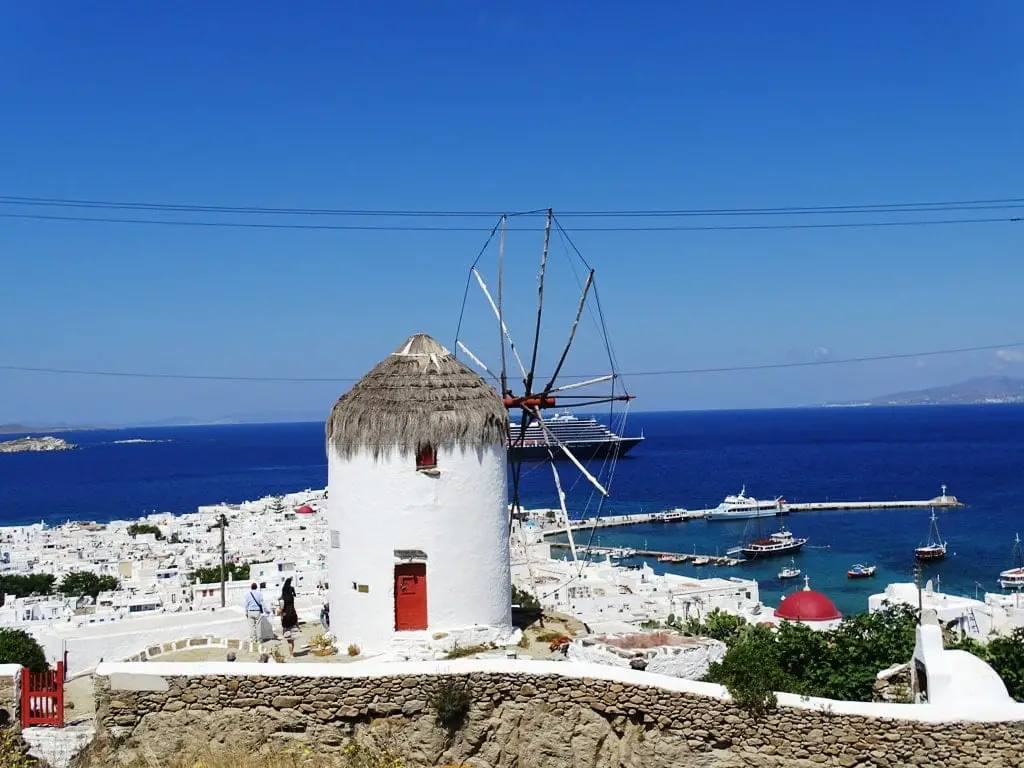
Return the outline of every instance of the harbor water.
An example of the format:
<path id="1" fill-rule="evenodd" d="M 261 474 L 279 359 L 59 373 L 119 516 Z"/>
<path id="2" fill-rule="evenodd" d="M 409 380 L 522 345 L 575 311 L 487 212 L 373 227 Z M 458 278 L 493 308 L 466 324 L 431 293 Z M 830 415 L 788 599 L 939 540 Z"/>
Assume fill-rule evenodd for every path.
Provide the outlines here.
<path id="1" fill-rule="evenodd" d="M 629 435 L 643 430 L 646 440 L 614 467 L 592 465 L 612 491 L 601 511 L 618 514 L 679 507 L 710 508 L 745 485 L 748 494 L 761 499 L 781 495 L 789 501 L 928 499 L 938 495 L 942 483 L 968 507 L 938 511 L 939 531 L 950 547 L 946 561 L 925 567 L 925 576 L 939 581 L 943 590 L 971 595 L 997 590 L 996 573 L 1011 565 L 1013 535 L 1024 526 L 1024 405 L 986 406 L 806 409 L 632 414 L 625 428 Z M 74 452 L 0 454 L 0 524 L 134 518 L 151 511 L 183 512 L 220 501 L 237 502 L 270 494 L 324 486 L 326 479 L 322 423 L 87 430 L 60 435 L 82 447 Z M 794 557 L 796 565 L 845 612 L 866 609 L 866 596 L 891 581 L 913 579 L 913 549 L 928 536 L 929 509 L 803 512 L 761 521 L 766 534 L 783 522 L 795 535 L 809 537 L 808 545 Z M 756 530 L 751 521 L 700 522 L 653 524 L 579 534 L 582 543 L 707 554 L 724 553 Z M 802 578 L 780 583 L 775 574 L 791 561 L 787 556 L 729 568 L 654 563 L 654 568 L 701 576 L 750 576 L 760 581 L 764 601 L 775 604 L 783 592 L 802 587 Z M 525 465 L 521 487 L 525 507 L 551 507 L 558 504 L 549 464 Z M 592 515 L 599 509 L 591 486 L 570 463 L 558 465 L 572 515 Z M 848 581 L 845 571 L 856 562 L 879 566 L 873 579 Z"/>

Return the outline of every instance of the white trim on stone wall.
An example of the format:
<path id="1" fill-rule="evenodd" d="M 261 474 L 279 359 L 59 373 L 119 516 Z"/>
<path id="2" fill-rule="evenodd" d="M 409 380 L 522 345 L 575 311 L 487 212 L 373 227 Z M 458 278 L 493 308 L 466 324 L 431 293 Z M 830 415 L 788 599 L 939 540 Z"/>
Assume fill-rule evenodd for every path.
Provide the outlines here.
<path id="1" fill-rule="evenodd" d="M 235 638 L 224 638 L 211 635 L 195 635 L 173 641 L 150 645 L 139 652 L 123 659 L 121 663 L 129 663 L 147 661 L 158 657 L 163 654 L 171 654 L 195 648 L 212 648 L 257 653 L 266 652 L 285 641 L 269 641 L 262 643 L 254 643 L 250 640 L 242 640 Z"/>
<path id="2" fill-rule="evenodd" d="M 461 675 L 481 673 L 535 676 L 556 676 L 567 679 L 596 679 L 627 684 L 652 687 L 728 701 L 730 697 L 724 686 L 634 670 L 587 663 L 508 659 L 461 659 L 453 661 L 425 662 L 383 662 L 370 660 L 351 663 L 319 663 L 269 664 L 230 662 L 183 662 L 103 663 L 96 670 L 97 676 L 130 675 L 147 675 L 161 677 L 224 676 L 322 678 L 383 678 L 424 675 Z M 970 700 L 950 706 L 841 701 L 778 693 L 778 704 L 783 707 L 824 712 L 833 715 L 848 715 L 931 723 L 974 722 L 1024 722 L 1024 704 L 1018 703 L 980 710 Z"/>

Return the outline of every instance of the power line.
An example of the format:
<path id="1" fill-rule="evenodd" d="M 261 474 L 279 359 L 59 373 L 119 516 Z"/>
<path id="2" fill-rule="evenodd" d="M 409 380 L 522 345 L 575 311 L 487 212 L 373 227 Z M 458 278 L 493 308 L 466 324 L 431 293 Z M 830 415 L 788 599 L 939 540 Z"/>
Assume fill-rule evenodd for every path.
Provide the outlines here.
<path id="1" fill-rule="evenodd" d="M 621 377 L 641 377 L 683 375 L 695 375 L 824 366 L 857 364 L 913 358 L 941 356 L 1024 347 L 1023 341 L 1005 344 L 995 344 L 847 358 L 821 359 L 808 361 L 680 369 L 666 369 L 619 373 Z M 11 365 L 0 365 L 0 371 L 63 375 L 150 379 L 161 379 L 258 383 L 350 383 L 358 381 L 360 377 L 294 377 L 218 375 L 158 373 Z M 604 374 L 577 374 L 563 377 L 569 379 L 584 379 L 593 378 Z"/>
<path id="2" fill-rule="evenodd" d="M 479 217 L 494 218 L 507 212 L 500 211 L 460 210 L 384 209 L 273 207 L 241 205 L 208 205 L 154 202 L 95 200 L 67 198 L 0 195 L 0 204 L 39 207 L 86 208 L 114 210 L 271 215 L 387 217 Z M 718 208 L 569 210 L 559 212 L 561 217 L 601 217 L 605 218 L 628 217 L 741 216 L 872 213 L 897 213 L 939 211 L 1007 209 L 1024 208 L 1024 198 L 988 198 L 967 200 L 853 204 L 847 205 Z M 546 208 L 507 214 L 511 216 L 543 215 Z"/>
<path id="3" fill-rule="evenodd" d="M 124 224 L 277 230 L 426 232 L 489 232 L 491 227 L 408 225 L 368 225 L 310 224 L 263 222 L 236 222 L 193 220 L 151 219 L 0 213 L 0 218 L 13 219 Z M 686 232 L 709 231 L 749 231 L 900 227 L 971 224 L 1016 223 L 1024 220 L 1021 216 L 992 217 L 891 221 L 866 221 L 788 224 L 626 226 L 573 227 L 573 232 Z M 542 232 L 544 227 L 508 227 L 507 232 Z"/>

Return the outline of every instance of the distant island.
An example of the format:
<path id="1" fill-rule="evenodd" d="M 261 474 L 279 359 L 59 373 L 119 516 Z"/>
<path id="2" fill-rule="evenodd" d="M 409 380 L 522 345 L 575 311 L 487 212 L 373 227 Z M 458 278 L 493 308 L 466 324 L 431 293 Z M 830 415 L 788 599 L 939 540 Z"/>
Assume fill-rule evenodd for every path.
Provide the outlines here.
<path id="1" fill-rule="evenodd" d="M 974 378 L 954 384 L 892 394 L 861 401 L 826 403 L 826 407 L 933 405 L 1001 404 L 1024 403 L 1024 380 L 1003 376 L 986 376 Z"/>
<path id="2" fill-rule="evenodd" d="M 0 453 L 33 452 L 60 451 L 75 450 L 77 446 L 62 439 L 51 436 L 43 437 L 24 437 L 9 441 L 0 442 Z"/>
<path id="3" fill-rule="evenodd" d="M 94 427 L 82 426 L 77 426 L 65 424 L 36 424 L 14 423 L 5 423 L 0 425 L 0 434 L 17 434 L 24 435 L 46 431 L 55 432 L 84 431 L 94 429 Z"/>

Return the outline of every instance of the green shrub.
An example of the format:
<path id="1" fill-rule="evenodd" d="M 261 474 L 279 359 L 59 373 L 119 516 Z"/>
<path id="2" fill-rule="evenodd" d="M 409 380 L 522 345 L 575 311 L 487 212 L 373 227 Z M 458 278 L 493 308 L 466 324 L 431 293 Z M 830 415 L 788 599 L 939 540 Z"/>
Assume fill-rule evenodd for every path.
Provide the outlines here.
<path id="1" fill-rule="evenodd" d="M 19 732 L 12 727 L 0 728 L 0 765 L 4 768 L 37 768 L 40 764 L 28 755 L 28 746 L 21 738 Z"/>
<path id="2" fill-rule="evenodd" d="M 80 571 L 72 571 L 65 575 L 58 588 L 61 594 L 71 597 L 89 596 L 95 599 L 100 592 L 110 591 L 118 589 L 120 583 L 115 577 L 108 575 L 98 575 L 92 572 Z"/>
<path id="3" fill-rule="evenodd" d="M 33 595 L 51 595 L 54 589 L 55 581 L 54 575 L 45 573 L 37 574 L 11 574 L 0 576 L 0 605 L 2 605 L 6 594 L 21 598 Z"/>
<path id="4" fill-rule="evenodd" d="M 756 714 L 762 714 L 775 707 L 777 702 L 775 691 L 787 689 L 787 677 L 780 662 L 779 647 L 775 640 L 771 629 L 754 625 L 745 630 L 731 646 L 722 661 L 712 664 L 707 677 L 709 681 L 725 685 L 734 702 L 739 706 Z"/>
<path id="5" fill-rule="evenodd" d="M 49 667 L 44 650 L 36 640 L 25 631 L 16 629 L 0 629 L 0 664 L 17 664 L 27 668 L 33 672 L 45 672 Z"/>
<path id="6" fill-rule="evenodd" d="M 472 700 L 465 684 L 450 680 L 442 682 L 433 696 L 430 703 L 436 713 L 436 718 L 439 725 L 450 731 L 458 730 L 464 723 L 471 707 Z"/>
<path id="7" fill-rule="evenodd" d="M 220 583 L 221 577 L 221 570 L 219 565 L 211 567 L 194 569 L 193 574 L 193 580 L 195 584 L 209 584 Z M 244 581 L 250 579 L 250 568 L 249 564 L 244 564 L 227 563 L 225 566 L 225 579 L 235 581 Z"/>
<path id="8" fill-rule="evenodd" d="M 490 650 L 493 650 L 494 646 L 490 645 L 474 645 L 462 647 L 456 644 L 446 655 L 446 659 L 455 659 L 462 658 Z"/>
<path id="9" fill-rule="evenodd" d="M 512 604 L 518 606 L 523 611 L 540 612 L 541 608 L 539 601 L 534 595 L 512 584 Z"/>
<path id="10" fill-rule="evenodd" d="M 133 538 L 141 534 L 153 534 L 157 540 L 162 540 L 164 536 L 161 530 L 155 525 L 143 523 L 132 523 L 127 530 L 128 535 Z"/>

